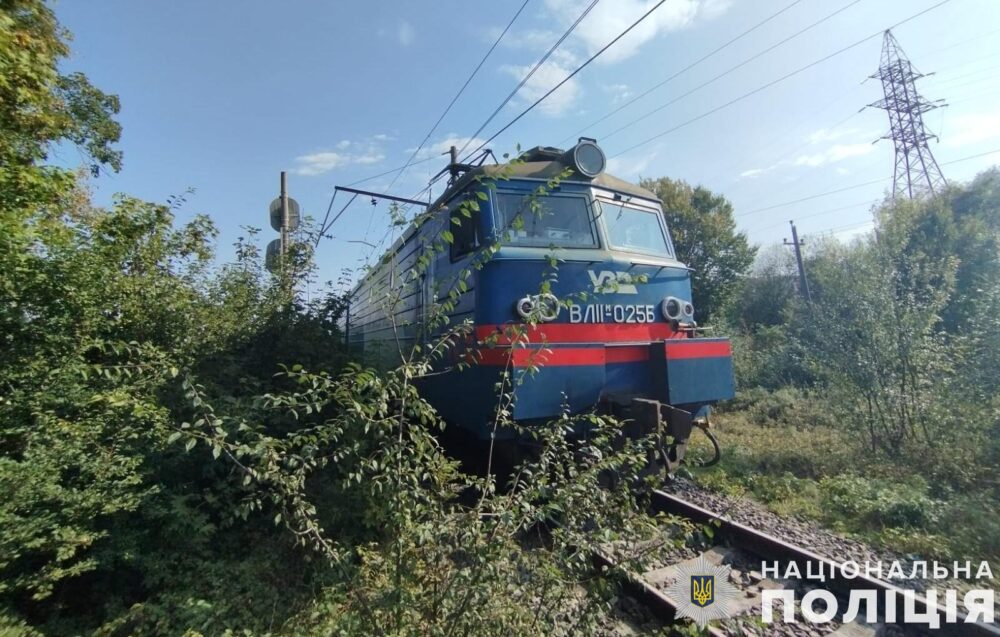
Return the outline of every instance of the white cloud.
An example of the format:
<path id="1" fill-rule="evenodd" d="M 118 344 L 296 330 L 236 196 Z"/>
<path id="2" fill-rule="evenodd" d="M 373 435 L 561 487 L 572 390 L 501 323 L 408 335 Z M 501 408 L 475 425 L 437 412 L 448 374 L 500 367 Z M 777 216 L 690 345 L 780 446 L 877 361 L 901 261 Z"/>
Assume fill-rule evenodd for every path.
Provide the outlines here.
<path id="1" fill-rule="evenodd" d="M 874 150 L 874 145 L 869 143 L 859 143 L 855 144 L 835 144 L 820 152 L 807 155 L 801 155 L 793 161 L 793 165 L 802 166 L 816 167 L 828 164 L 842 161 L 849 158 L 864 155 L 870 153 Z"/>
<path id="2" fill-rule="evenodd" d="M 853 137 L 861 135 L 860 129 L 855 128 L 840 130 L 840 131 L 823 128 L 821 128 L 808 135 L 806 141 L 811 144 L 816 144 L 835 141 L 849 136 Z"/>
<path id="3" fill-rule="evenodd" d="M 324 174 L 338 168 L 354 165 L 369 165 L 378 163 L 385 159 L 385 155 L 377 141 L 382 141 L 376 136 L 369 139 L 360 141 L 342 140 L 335 145 L 336 150 L 323 150 L 294 157 L 295 168 L 291 169 L 293 173 L 305 176 L 314 176 Z"/>
<path id="4" fill-rule="evenodd" d="M 974 113 L 961 116 L 948 122 L 949 132 L 942 137 L 942 142 L 948 147 L 958 147 L 994 139 L 1000 137 L 1000 113 Z"/>
<path id="5" fill-rule="evenodd" d="M 536 70 L 517 94 L 517 98 L 524 104 L 533 103 L 570 74 L 572 70 L 573 60 L 569 54 L 557 52 Z M 552 116 L 558 116 L 570 109 L 580 94 L 580 85 L 575 78 L 567 82 L 541 103 L 538 108 L 542 113 Z M 523 79 L 534 66 L 502 65 L 500 70 L 519 80 Z"/>
<path id="6" fill-rule="evenodd" d="M 729 9 L 732 4 L 732 0 L 704 0 L 699 8 L 699 17 L 707 19 L 712 19 L 721 16 Z"/>
<path id="7" fill-rule="evenodd" d="M 416 34 L 413 26 L 408 21 L 401 21 L 397 28 L 397 38 L 400 44 L 404 46 L 408 46 L 413 43 Z"/>
<path id="8" fill-rule="evenodd" d="M 771 171 L 781 165 L 781 162 L 762 168 L 754 168 L 743 171 L 739 174 L 739 178 L 743 178 L 750 179 L 758 177 Z"/>
<path id="9" fill-rule="evenodd" d="M 661 34 L 690 26 L 699 17 L 710 18 L 718 16 L 728 8 L 729 0 L 668 0 L 601 56 L 600 62 L 611 63 L 623 60 L 635 54 L 642 45 Z M 589 56 L 606 45 L 654 6 L 657 0 L 616 0 L 612 2 L 599 2 L 574 31 L 574 39 L 581 40 Z M 546 6 L 556 19 L 568 26 L 579 16 L 586 4 L 586 0 L 546 0 Z"/>
<path id="10" fill-rule="evenodd" d="M 633 95 L 627 84 L 620 83 L 618 84 L 610 84 L 602 85 L 601 87 L 603 91 L 611 95 L 613 104 L 618 104 L 627 100 Z"/>
<path id="11" fill-rule="evenodd" d="M 292 171 L 297 174 L 311 176 L 322 174 L 349 163 L 347 156 L 343 154 L 335 152 L 319 152 L 300 156 L 295 158 L 295 162 L 299 165 Z"/>
<path id="12" fill-rule="evenodd" d="M 830 234 L 839 241 L 844 242 L 848 242 L 852 240 L 868 234 L 875 226 L 874 221 L 868 221 L 857 226 L 833 232 Z"/>
<path id="13" fill-rule="evenodd" d="M 633 159 L 619 157 L 608 159 L 608 165 L 607 172 L 613 175 L 624 178 L 638 178 L 649 167 L 651 163 L 657 156 L 656 152 L 645 153 L 640 156 Z"/>
<path id="14" fill-rule="evenodd" d="M 754 179 L 784 166 L 817 167 L 840 162 L 851 158 L 868 154 L 874 151 L 874 145 L 861 141 L 850 143 L 838 143 L 822 147 L 833 141 L 849 137 L 853 140 L 860 140 L 874 137 L 874 133 L 862 131 L 858 129 L 849 129 L 841 131 L 822 128 L 807 135 L 802 146 L 813 146 L 812 152 L 799 155 L 793 159 L 783 159 L 767 166 L 750 168 L 739 174 L 738 179 Z M 849 174 L 845 168 L 837 168 L 838 175 Z"/>
<path id="15" fill-rule="evenodd" d="M 533 51 L 537 50 L 541 51 L 546 50 L 559 38 L 560 34 L 552 30 L 540 29 L 528 29 L 521 32 L 511 28 L 500 43 L 507 48 L 529 50 Z M 486 35 L 489 42 L 494 42 L 500 35 L 503 30 L 498 27 L 488 31 Z"/>

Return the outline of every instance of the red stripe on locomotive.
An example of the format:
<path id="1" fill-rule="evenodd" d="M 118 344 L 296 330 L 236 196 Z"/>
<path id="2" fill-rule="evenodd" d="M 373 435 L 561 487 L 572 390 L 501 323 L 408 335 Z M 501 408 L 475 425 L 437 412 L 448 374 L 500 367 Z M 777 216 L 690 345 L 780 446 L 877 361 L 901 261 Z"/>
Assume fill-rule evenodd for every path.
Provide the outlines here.
<path id="1" fill-rule="evenodd" d="M 628 342 L 648 342 L 669 339 L 682 339 L 687 337 L 686 333 L 674 331 L 670 325 L 665 323 L 629 324 L 574 324 L 560 323 L 531 326 L 516 325 L 478 325 L 475 331 L 477 339 L 481 341 L 496 336 L 496 344 L 503 345 L 510 344 L 511 340 L 508 332 L 514 329 L 522 329 L 530 342 L 536 344 L 544 341 L 551 344 L 558 343 L 605 343 Z"/>

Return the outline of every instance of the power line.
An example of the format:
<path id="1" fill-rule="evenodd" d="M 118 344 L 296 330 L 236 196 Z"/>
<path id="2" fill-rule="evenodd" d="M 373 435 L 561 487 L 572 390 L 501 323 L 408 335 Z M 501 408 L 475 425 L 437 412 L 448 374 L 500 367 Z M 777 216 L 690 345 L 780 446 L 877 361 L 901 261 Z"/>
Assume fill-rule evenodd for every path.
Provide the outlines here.
<path id="1" fill-rule="evenodd" d="M 965 70 L 981 62 L 995 60 L 1000 54 L 1000 52 L 995 52 L 972 59 L 965 59 L 958 63 L 935 68 L 933 72 L 928 74 L 937 76 L 949 74 L 952 70 Z"/>
<path id="2" fill-rule="evenodd" d="M 762 26 L 790 9 L 803 0 L 795 0 L 778 11 L 701 57 L 640 94 L 631 99 L 575 133 L 560 141 L 562 143 L 597 125 L 676 78 L 687 71 L 702 63 Z"/>
<path id="3" fill-rule="evenodd" d="M 797 199 L 754 209 L 736 215 L 737 218 L 744 217 L 774 209 L 803 202 L 822 197 L 862 187 L 884 182 L 886 181 L 883 177 L 873 180 L 811 195 Z"/>
<path id="4" fill-rule="evenodd" d="M 877 179 L 815 194 L 793 200 L 758 208 L 735 215 L 735 217 L 739 218 L 782 207 L 858 188 L 882 182 L 886 182 L 884 178 Z M 972 155 L 951 160 L 940 164 L 942 166 L 950 165 L 970 160 L 979 158 L 993 154 L 1000 153 L 1000 147 L 992 150 Z"/>
<path id="5" fill-rule="evenodd" d="M 769 167 L 757 170 L 761 172 L 766 172 L 776 168 L 786 162 L 787 158 L 798 153 L 807 147 L 818 143 L 808 136 L 805 141 L 797 144 L 790 150 L 779 155 L 777 160 L 772 161 Z M 754 164 L 777 146 L 778 139 L 776 136 L 758 152 L 753 154 L 748 162 L 742 159 L 735 162 L 729 162 L 726 166 L 726 171 L 715 174 L 726 174 L 740 163 L 747 164 Z M 820 130 L 830 133 L 859 115 L 865 109 L 860 109 L 835 123 Z M 850 95 L 846 94 L 839 99 L 829 104 L 821 114 L 830 108 L 837 105 Z M 798 133 L 808 127 L 801 125 L 796 127 L 794 133 Z M 744 172 L 739 175 L 744 177 Z"/>
<path id="6" fill-rule="evenodd" d="M 442 113 L 404 165 L 393 179 L 387 190 L 391 190 L 396 181 L 404 172 L 433 134 L 442 121 L 466 89 L 514 23 L 531 0 L 524 0 L 520 7 L 480 61 Z"/>
<path id="7" fill-rule="evenodd" d="M 796 215 L 796 221 L 818 217 L 833 213 L 855 208 L 864 205 L 870 206 L 879 202 L 879 199 L 869 199 L 864 201 L 825 210 L 805 215 Z M 759 232 L 762 232 L 786 224 L 785 220 L 771 225 L 753 229 Z"/>
<path id="8" fill-rule="evenodd" d="M 949 104 L 953 106 L 959 104 L 981 99 L 985 97 L 990 97 L 997 94 L 999 90 L 990 90 L 992 91 L 983 92 L 971 95 L 967 94 L 955 100 L 950 100 Z"/>
<path id="9" fill-rule="evenodd" d="M 501 111 L 534 74 L 547 60 L 597 4 L 600 0 L 593 0 L 562 35 L 536 63 L 509 94 L 478 129 L 466 141 L 458 152 L 459 156 L 469 145 Z M 470 156 L 479 150 L 481 146 L 470 153 Z"/>
<path id="10" fill-rule="evenodd" d="M 950 91 L 961 88 L 986 82 L 995 82 L 996 80 L 994 72 L 1000 65 L 995 66 L 966 74 L 957 77 L 934 83 L 934 88 L 939 91 L 944 90 Z M 989 73 L 989 77 L 980 77 L 974 80 L 964 82 L 956 85 L 951 85 L 961 79 L 965 79 L 984 73 Z"/>
<path id="11" fill-rule="evenodd" d="M 814 236 L 823 233 L 830 233 L 862 227 L 869 225 L 874 225 L 874 221 L 870 219 L 861 222 L 857 222 L 850 224 L 825 228 L 814 231 L 802 236 Z"/>
<path id="12" fill-rule="evenodd" d="M 466 159 L 476 153 L 518 121 L 576 75 L 633 29 L 667 1 L 661 0 L 612 40 L 584 62 L 557 84 L 490 137 L 478 146 Z"/>
<path id="13" fill-rule="evenodd" d="M 951 50 L 985 38 L 1000 32 L 1000 29 L 994 29 L 970 38 L 966 38 L 945 47 L 932 50 L 927 54 L 936 54 Z"/>
<path id="14" fill-rule="evenodd" d="M 607 139 L 648 118 L 675 103 L 687 97 L 720 79 L 803 34 L 860 2 L 862 0 L 853 0 L 853 1 L 811 24 L 797 31 L 791 35 L 746 59 L 734 66 L 691 89 L 607 134 L 602 136 L 602 139 Z"/>
<path id="15" fill-rule="evenodd" d="M 856 47 L 872 39 L 883 35 L 884 30 L 880 30 L 836 51 L 754 89 L 742 95 L 645 140 L 627 148 L 612 156 L 616 157 L 631 151 L 715 113 L 803 72 L 808 69 Z M 952 0 L 941 0 L 941 1 L 889 27 L 895 28 L 927 13 L 951 1 Z"/>

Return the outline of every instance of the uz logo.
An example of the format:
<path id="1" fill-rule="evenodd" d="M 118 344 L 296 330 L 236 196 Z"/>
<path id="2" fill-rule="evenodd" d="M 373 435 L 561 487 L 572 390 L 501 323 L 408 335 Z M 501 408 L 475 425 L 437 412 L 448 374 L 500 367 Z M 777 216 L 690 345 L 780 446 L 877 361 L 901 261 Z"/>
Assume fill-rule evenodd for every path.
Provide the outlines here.
<path id="1" fill-rule="evenodd" d="M 596 273 L 592 270 L 587 270 L 595 293 L 608 292 L 623 294 L 637 294 L 638 290 L 628 274 L 624 272 L 604 271 Z"/>

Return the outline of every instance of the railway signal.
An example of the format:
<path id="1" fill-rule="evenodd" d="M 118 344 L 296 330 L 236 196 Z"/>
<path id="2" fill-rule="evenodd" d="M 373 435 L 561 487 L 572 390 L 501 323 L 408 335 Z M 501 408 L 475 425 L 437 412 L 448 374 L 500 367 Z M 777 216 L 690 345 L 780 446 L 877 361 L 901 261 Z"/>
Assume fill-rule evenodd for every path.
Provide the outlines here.
<path id="1" fill-rule="evenodd" d="M 299 204 L 293 199 L 287 196 L 287 173 L 282 171 L 280 177 L 280 195 L 270 203 L 269 210 L 270 226 L 281 235 L 267 245 L 265 257 L 265 265 L 272 272 L 278 269 L 283 261 L 290 244 L 290 234 L 300 227 L 301 216 Z"/>

